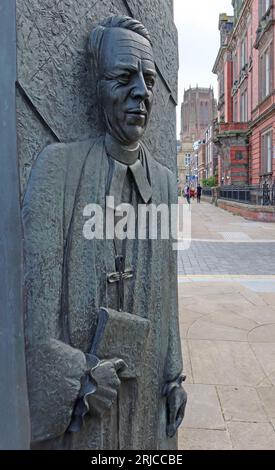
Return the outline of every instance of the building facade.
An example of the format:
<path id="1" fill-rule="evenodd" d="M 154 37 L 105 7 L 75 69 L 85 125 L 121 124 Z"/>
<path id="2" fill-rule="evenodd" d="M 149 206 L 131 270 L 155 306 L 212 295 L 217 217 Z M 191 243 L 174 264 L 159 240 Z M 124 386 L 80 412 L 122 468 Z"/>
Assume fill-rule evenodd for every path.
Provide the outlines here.
<path id="1" fill-rule="evenodd" d="M 217 148 L 214 142 L 214 121 L 208 128 L 205 133 L 205 139 L 204 137 L 206 149 L 205 152 L 206 156 L 205 157 L 205 174 L 206 178 L 209 178 L 217 175 L 218 171 L 218 159 Z"/>
<path id="2" fill-rule="evenodd" d="M 234 185 L 262 185 L 266 180 L 270 186 L 275 176 L 274 146 L 275 142 L 275 104 L 274 81 L 275 66 L 274 55 L 274 0 L 233 0 L 234 17 L 221 13 L 219 20 L 219 27 L 221 38 L 221 43 L 214 67 L 213 72 L 217 74 L 219 87 L 218 118 L 214 140 L 218 148 L 219 159 L 218 168 L 219 184 Z"/>
<path id="3" fill-rule="evenodd" d="M 189 177 L 191 174 L 191 160 L 193 152 L 193 144 L 190 142 L 182 142 L 178 151 L 177 159 L 178 173 L 178 180 L 179 190 L 183 189 L 185 185 L 189 183 Z"/>
<path id="4" fill-rule="evenodd" d="M 206 130 L 203 135 L 203 140 L 199 141 L 199 144 L 197 152 L 198 154 L 198 179 L 201 184 L 205 181 L 203 180 L 218 176 L 218 155 L 217 148 L 214 141 L 214 125 L 216 121 L 213 121 Z"/>
<path id="5" fill-rule="evenodd" d="M 181 148 L 178 154 L 178 171 L 180 183 L 184 185 L 187 183 L 191 186 L 196 186 L 199 176 L 199 161 L 200 157 L 199 152 L 201 152 L 200 148 L 206 131 L 216 115 L 217 109 L 216 101 L 214 97 L 214 93 L 212 88 L 203 88 L 198 86 L 184 91 L 184 95 L 183 102 L 181 106 Z"/>
<path id="6" fill-rule="evenodd" d="M 216 114 L 216 101 L 214 97 L 214 93 L 212 88 L 202 88 L 197 86 L 196 88 L 190 88 L 184 92 L 184 99 L 181 108 L 181 142 L 188 141 L 193 142 L 200 140 L 209 123 L 213 120 Z"/>
<path id="7" fill-rule="evenodd" d="M 201 183 L 202 183 L 203 180 L 206 179 L 206 148 L 205 141 L 203 141 L 199 147 L 198 152 L 198 182 Z"/>

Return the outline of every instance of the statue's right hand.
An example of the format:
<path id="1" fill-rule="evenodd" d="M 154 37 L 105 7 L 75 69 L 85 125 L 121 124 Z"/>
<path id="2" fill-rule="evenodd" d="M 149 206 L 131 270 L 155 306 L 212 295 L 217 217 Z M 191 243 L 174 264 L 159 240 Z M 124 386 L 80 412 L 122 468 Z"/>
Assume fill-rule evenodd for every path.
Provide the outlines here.
<path id="1" fill-rule="evenodd" d="M 120 359 L 113 359 L 111 360 L 101 361 L 96 368 L 92 369 L 90 373 L 97 386 L 96 391 L 86 397 L 89 407 L 89 411 L 91 415 L 102 416 L 107 411 L 108 411 L 116 400 L 118 391 L 120 385 L 119 372 L 127 367 L 124 361 Z"/>

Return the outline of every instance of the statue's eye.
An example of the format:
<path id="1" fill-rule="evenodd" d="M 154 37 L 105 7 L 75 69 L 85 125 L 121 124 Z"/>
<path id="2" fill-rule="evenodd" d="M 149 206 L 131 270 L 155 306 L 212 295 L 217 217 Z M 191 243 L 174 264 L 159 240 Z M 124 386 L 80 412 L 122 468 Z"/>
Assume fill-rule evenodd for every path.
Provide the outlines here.
<path id="1" fill-rule="evenodd" d="M 153 88 L 155 84 L 155 78 L 152 76 L 145 76 L 144 78 L 146 85 L 148 88 L 149 89 L 153 89 Z"/>
<path id="2" fill-rule="evenodd" d="M 130 75 L 129 73 L 125 73 L 120 75 L 119 74 L 118 79 L 119 83 L 124 84 L 125 84 L 125 85 L 129 83 L 130 79 Z"/>

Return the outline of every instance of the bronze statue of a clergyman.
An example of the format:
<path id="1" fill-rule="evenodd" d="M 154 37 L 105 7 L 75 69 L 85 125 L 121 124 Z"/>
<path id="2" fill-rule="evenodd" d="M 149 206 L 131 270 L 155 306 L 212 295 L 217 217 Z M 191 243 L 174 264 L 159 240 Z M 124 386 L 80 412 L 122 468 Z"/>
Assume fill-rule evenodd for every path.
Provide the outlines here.
<path id="1" fill-rule="evenodd" d="M 147 148 L 140 141 L 146 129 L 152 107 L 156 73 L 150 37 L 143 25 L 134 19 L 123 16 L 115 16 L 106 19 L 92 31 L 89 41 L 89 51 L 96 69 L 98 81 L 98 98 L 103 111 L 106 133 L 95 139 L 66 144 L 56 144 L 46 147 L 38 157 L 31 174 L 23 207 L 25 246 L 26 314 L 26 342 L 33 449 L 176 449 L 176 431 L 183 418 L 187 395 L 182 387 L 182 363 L 178 321 L 176 256 L 172 249 L 172 240 L 108 239 L 86 239 L 83 235 L 83 208 L 90 203 L 99 204 L 106 212 L 106 196 L 113 197 L 115 207 L 124 202 L 135 208 L 140 204 L 176 204 L 176 182 L 172 173 L 152 158 Z"/>

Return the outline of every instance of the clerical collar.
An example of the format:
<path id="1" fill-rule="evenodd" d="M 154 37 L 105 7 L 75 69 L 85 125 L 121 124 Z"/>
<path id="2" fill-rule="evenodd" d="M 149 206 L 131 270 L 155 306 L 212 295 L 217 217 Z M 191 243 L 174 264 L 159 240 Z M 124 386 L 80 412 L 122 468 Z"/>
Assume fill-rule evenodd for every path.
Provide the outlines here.
<path id="1" fill-rule="evenodd" d="M 127 158 L 127 163 L 122 162 L 121 153 L 121 146 L 115 143 L 115 145 L 110 147 L 110 143 L 114 142 L 112 138 L 107 133 L 105 140 L 106 151 L 113 161 L 111 174 L 110 172 L 107 183 L 107 195 L 114 197 L 114 207 L 110 208 L 116 208 L 122 201 L 122 193 L 125 179 L 128 169 L 131 172 L 137 189 L 144 203 L 146 204 L 151 200 L 152 192 L 146 154 L 142 146 L 139 145 L 137 149 L 131 151 L 131 155 L 135 153 L 135 159 L 132 164 L 129 161 L 129 154 Z M 115 158 L 113 148 L 117 153 Z M 124 154 L 123 159 L 125 158 L 126 154 Z"/>
<path id="2" fill-rule="evenodd" d="M 114 139 L 111 135 L 107 133 L 105 137 L 105 145 L 107 153 L 114 159 L 123 164 L 129 166 L 134 164 L 138 159 L 139 154 L 140 146 L 141 145 L 137 144 L 136 148 L 130 150 L 126 147 L 122 145 Z"/>

